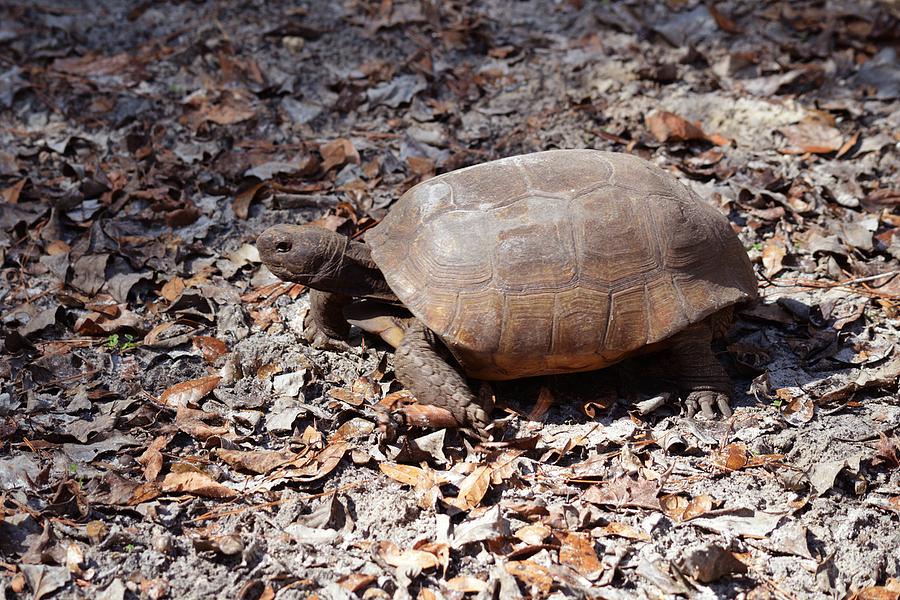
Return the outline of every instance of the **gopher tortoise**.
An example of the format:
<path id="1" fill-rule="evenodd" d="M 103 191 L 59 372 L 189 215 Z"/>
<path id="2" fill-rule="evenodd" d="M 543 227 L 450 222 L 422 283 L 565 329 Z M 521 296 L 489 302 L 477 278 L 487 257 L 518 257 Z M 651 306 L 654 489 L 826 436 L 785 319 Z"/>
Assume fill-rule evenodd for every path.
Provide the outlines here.
<path id="1" fill-rule="evenodd" d="M 712 339 L 728 330 L 734 305 L 757 297 L 757 283 L 750 261 L 726 218 L 663 170 L 633 155 L 591 150 L 553 150 L 496 160 L 434 177 L 408 190 L 379 224 L 365 233 L 365 244 L 316 226 L 277 225 L 260 234 L 257 244 L 262 260 L 276 276 L 312 288 L 307 334 L 318 344 L 342 344 L 352 323 L 394 345 L 396 376 L 420 402 L 447 408 L 461 426 L 487 436 L 490 407 L 479 401 L 465 379 L 499 380 L 600 369 L 641 353 L 665 351 L 663 363 L 678 384 L 689 418 L 701 409 L 707 417 L 730 416 L 730 380 L 710 348 Z"/>

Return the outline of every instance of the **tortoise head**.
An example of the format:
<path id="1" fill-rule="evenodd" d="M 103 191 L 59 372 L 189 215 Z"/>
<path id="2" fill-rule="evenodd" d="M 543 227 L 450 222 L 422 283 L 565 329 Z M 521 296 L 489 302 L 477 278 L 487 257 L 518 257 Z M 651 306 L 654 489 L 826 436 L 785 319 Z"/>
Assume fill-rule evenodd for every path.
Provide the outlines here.
<path id="1" fill-rule="evenodd" d="M 261 259 L 271 272 L 283 280 L 300 283 L 315 289 L 327 291 L 339 291 L 344 285 L 342 280 L 344 261 L 350 242 L 347 237 L 323 228 L 311 225 L 276 225 L 265 230 L 257 239 L 257 246 Z"/>

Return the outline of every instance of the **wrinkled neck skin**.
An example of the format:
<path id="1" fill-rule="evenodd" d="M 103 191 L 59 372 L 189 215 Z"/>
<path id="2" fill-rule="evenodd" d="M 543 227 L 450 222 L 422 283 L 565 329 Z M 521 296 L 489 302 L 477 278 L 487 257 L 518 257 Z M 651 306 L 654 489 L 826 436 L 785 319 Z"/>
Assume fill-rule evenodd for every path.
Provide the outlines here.
<path id="1" fill-rule="evenodd" d="M 320 269 L 309 278 L 307 285 L 314 289 L 356 297 L 396 301 L 396 296 L 389 288 L 380 270 L 372 259 L 369 247 L 362 243 L 353 241 L 343 236 L 330 237 L 320 248 L 324 261 Z"/>

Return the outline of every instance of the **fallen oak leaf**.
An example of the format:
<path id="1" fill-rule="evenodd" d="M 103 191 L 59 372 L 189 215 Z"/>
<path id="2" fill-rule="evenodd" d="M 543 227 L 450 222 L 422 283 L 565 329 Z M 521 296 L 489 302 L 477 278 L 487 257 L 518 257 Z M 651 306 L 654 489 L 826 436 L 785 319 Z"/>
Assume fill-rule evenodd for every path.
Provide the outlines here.
<path id="1" fill-rule="evenodd" d="M 222 499 L 233 498 L 237 496 L 237 492 L 217 482 L 208 475 L 193 471 L 167 474 L 160 486 L 161 491 L 168 493 L 184 493 L 207 498 Z"/>
<path id="2" fill-rule="evenodd" d="M 423 469 L 410 465 L 405 465 L 393 463 L 379 463 L 379 468 L 384 474 L 398 482 L 414 487 L 416 487 L 420 479 L 424 476 L 425 472 Z"/>
<path id="3" fill-rule="evenodd" d="M 776 130 L 784 136 L 789 146 L 778 150 L 783 154 L 804 154 L 808 153 L 821 154 L 827 154 L 840 150 L 844 144 L 841 132 L 836 128 L 817 120 L 812 120 L 780 128 Z"/>
<path id="4" fill-rule="evenodd" d="M 455 498 L 445 498 L 445 502 L 457 508 L 462 511 L 468 511 L 474 508 L 480 503 L 487 491 L 491 482 L 491 477 L 493 470 L 492 466 L 484 465 L 480 465 L 459 484 L 459 495 Z"/>
<path id="5" fill-rule="evenodd" d="M 207 394 L 217 387 L 222 378 L 218 376 L 211 376 L 187 381 L 176 384 L 165 390 L 159 397 L 159 403 L 169 407 L 174 408 L 191 404 L 195 404 Z"/>
<path id="6" fill-rule="evenodd" d="M 277 468 L 290 463 L 298 458 L 297 454 L 289 451 L 271 451 L 267 450 L 245 451 L 217 448 L 215 454 L 230 466 L 239 470 L 256 474 L 266 474 Z"/>

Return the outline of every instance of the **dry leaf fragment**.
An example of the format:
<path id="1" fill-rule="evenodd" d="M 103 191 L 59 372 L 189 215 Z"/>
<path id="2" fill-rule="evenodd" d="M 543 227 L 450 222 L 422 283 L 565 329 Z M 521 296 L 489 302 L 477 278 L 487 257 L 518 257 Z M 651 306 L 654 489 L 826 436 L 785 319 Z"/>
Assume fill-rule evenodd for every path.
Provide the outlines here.
<path id="1" fill-rule="evenodd" d="M 541 522 L 524 526 L 515 531 L 513 535 L 527 544 L 532 545 L 540 545 L 551 533 L 551 528 Z"/>
<path id="2" fill-rule="evenodd" d="M 783 269 L 782 263 L 787 253 L 787 251 L 781 239 L 777 238 L 771 238 L 764 244 L 762 252 L 762 261 L 765 268 L 765 273 L 767 278 L 771 278 Z"/>
<path id="3" fill-rule="evenodd" d="M 505 566 L 508 573 L 520 580 L 528 589 L 527 591 L 534 595 L 544 595 L 549 594 L 553 586 L 554 577 L 550 570 L 535 562 L 530 560 L 507 562 Z"/>
<path id="4" fill-rule="evenodd" d="M 161 452 L 168 444 L 172 438 L 171 434 L 164 436 L 159 436 L 154 439 L 141 456 L 137 459 L 138 463 L 144 466 L 144 477 L 145 481 L 151 482 L 156 480 L 163 466 L 163 456 Z"/>
<path id="5" fill-rule="evenodd" d="M 742 574 L 747 572 L 747 566 L 736 558 L 734 554 L 717 545 L 712 544 L 690 550 L 678 564 L 692 578 L 702 583 L 710 583 L 718 580 L 727 575 L 734 574 Z"/>
<path id="6" fill-rule="evenodd" d="M 7 204 L 16 204 L 23 188 L 27 181 L 27 179 L 21 179 L 18 183 L 6 188 L 0 189 L 0 196 Z"/>
<path id="7" fill-rule="evenodd" d="M 237 492 L 215 481 L 207 474 L 196 472 L 186 472 L 182 473 L 169 473 L 164 479 L 160 486 L 162 491 L 168 493 L 185 493 L 208 498 L 225 499 L 237 496 Z"/>
<path id="8" fill-rule="evenodd" d="M 726 446 L 716 453 L 713 460 L 719 467 L 729 471 L 736 471 L 745 467 L 749 463 L 748 450 L 745 444 L 741 443 L 733 443 Z"/>
<path id="9" fill-rule="evenodd" d="M 264 180 L 256 183 L 237 193 L 232 203 L 232 210 L 236 218 L 243 220 L 248 218 L 250 205 L 254 199 L 256 199 L 260 192 L 268 189 L 268 182 Z"/>
<path id="10" fill-rule="evenodd" d="M 191 339 L 193 344 L 202 354 L 204 359 L 209 363 L 213 363 L 228 352 L 227 345 L 222 341 L 216 338 L 209 336 L 196 336 Z"/>
<path id="11" fill-rule="evenodd" d="M 159 398 L 159 402 L 164 405 L 173 408 L 177 408 L 191 404 L 195 404 L 207 394 L 217 387 L 222 378 L 218 376 L 210 376 L 178 383 L 172 386 L 163 392 Z"/>
<path id="12" fill-rule="evenodd" d="M 492 467 L 485 465 L 480 465 L 459 484 L 459 495 L 455 498 L 446 498 L 445 502 L 463 511 L 468 511 L 475 507 L 480 503 L 487 491 L 491 481 Z"/>
<path id="13" fill-rule="evenodd" d="M 298 458 L 298 454 L 288 451 L 271 451 L 267 450 L 247 451 L 232 450 L 221 448 L 217 448 L 216 455 L 235 469 L 257 474 L 265 474 Z"/>
<path id="14" fill-rule="evenodd" d="M 601 575 L 603 568 L 597 556 L 593 541 L 588 533 L 580 532 L 563 532 L 556 534 L 561 544 L 559 555 L 559 559 L 561 563 L 570 567 L 585 578 L 593 581 Z"/>
<path id="15" fill-rule="evenodd" d="M 582 497 L 586 501 L 594 504 L 646 508 L 657 510 L 660 509 L 660 502 L 657 496 L 660 487 L 657 482 L 645 480 L 633 480 L 627 477 L 618 477 L 618 478 L 592 486 L 586 490 Z"/>
<path id="16" fill-rule="evenodd" d="M 886 581 L 884 586 L 875 586 L 863 588 L 851 595 L 849 600 L 900 600 L 900 579 L 890 578 Z"/>
<path id="17" fill-rule="evenodd" d="M 654 110 L 645 117 L 646 125 L 654 137 L 661 142 L 707 141 L 720 146 L 730 145 L 730 140 L 718 135 L 707 135 L 698 124 L 693 123 L 676 114 L 666 111 Z"/>
<path id="18" fill-rule="evenodd" d="M 446 585 L 452 590 L 463 593 L 472 593 L 479 594 L 488 589 L 488 583 L 476 577 L 468 575 L 461 575 L 447 580 Z"/>
<path id="19" fill-rule="evenodd" d="M 797 124 L 784 127 L 778 130 L 786 139 L 788 146 L 779 150 L 782 154 L 803 154 L 807 153 L 826 154 L 840 150 L 843 145 L 843 139 L 840 130 L 818 120 L 809 120 Z"/>
<path id="20" fill-rule="evenodd" d="M 346 575 L 338 579 L 338 584 L 343 588 L 353 593 L 358 593 L 377 581 L 377 577 L 360 573 L 351 573 L 353 574 Z"/>
<path id="21" fill-rule="evenodd" d="M 383 541 L 378 544 L 377 549 L 379 555 L 387 564 L 396 567 L 412 568 L 416 573 L 426 570 L 434 568 L 440 565 L 440 559 L 435 555 L 430 552 L 419 550 L 411 550 L 401 551 L 399 547 L 395 543 L 388 541 Z"/>
<path id="22" fill-rule="evenodd" d="M 379 464 L 379 469 L 387 476 L 401 483 L 415 487 L 420 479 L 424 474 L 424 470 L 414 466 L 383 462 Z"/>
<path id="23" fill-rule="evenodd" d="M 413 546 L 414 550 L 427 552 L 433 555 L 437 558 L 442 569 L 442 576 L 445 576 L 450 560 L 450 546 L 445 543 L 434 542 L 426 540 L 418 540 Z"/>
<path id="24" fill-rule="evenodd" d="M 360 159 L 359 154 L 349 139 L 343 138 L 339 138 L 320 147 L 319 151 L 322 156 L 323 160 L 321 168 L 323 172 L 327 172 L 335 167 L 340 167 L 349 164 L 360 164 Z"/>
<path id="25" fill-rule="evenodd" d="M 591 533 L 599 537 L 608 536 L 612 536 L 641 541 L 650 541 L 650 536 L 645 532 L 637 529 L 626 523 L 613 521 L 609 523 L 605 526 L 596 528 Z"/>

